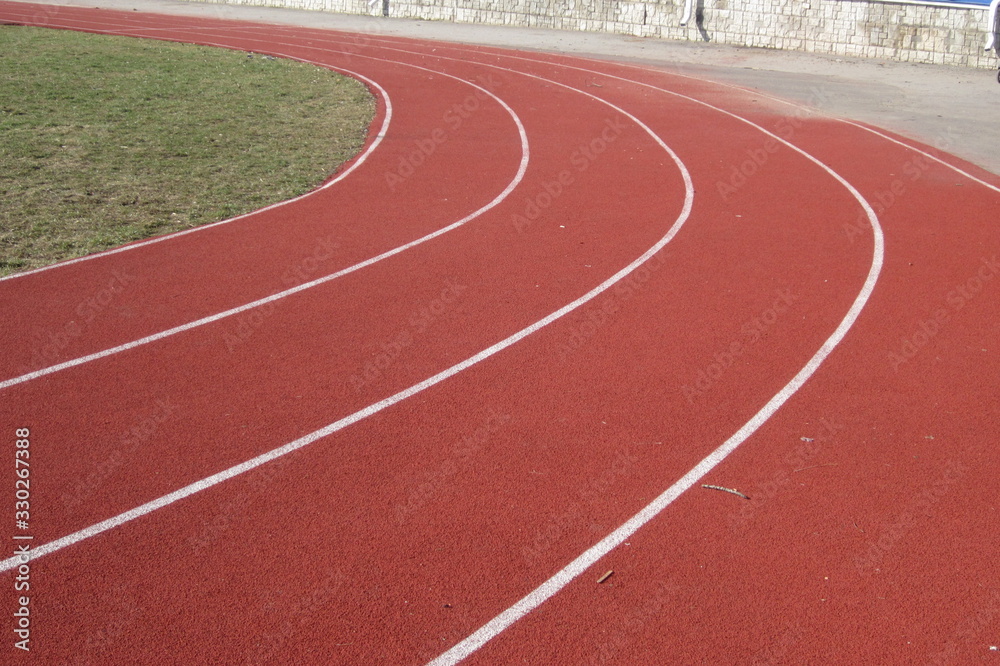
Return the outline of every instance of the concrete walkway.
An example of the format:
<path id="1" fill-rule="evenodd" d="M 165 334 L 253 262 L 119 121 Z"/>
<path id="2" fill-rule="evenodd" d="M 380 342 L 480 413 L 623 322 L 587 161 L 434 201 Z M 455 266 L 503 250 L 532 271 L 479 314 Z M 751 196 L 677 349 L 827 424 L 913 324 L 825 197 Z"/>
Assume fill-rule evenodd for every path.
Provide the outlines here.
<path id="1" fill-rule="evenodd" d="M 474 25 L 348 15 L 273 8 L 198 3 L 173 0 L 75 0 L 59 4 L 291 24 L 322 28 L 576 54 L 656 65 L 686 74 L 753 88 L 788 99 L 809 103 L 825 114 L 868 122 L 935 146 L 946 139 L 948 151 L 1000 175 L 1000 89 L 996 71 L 829 56 L 692 42 L 674 42 L 606 34 Z"/>

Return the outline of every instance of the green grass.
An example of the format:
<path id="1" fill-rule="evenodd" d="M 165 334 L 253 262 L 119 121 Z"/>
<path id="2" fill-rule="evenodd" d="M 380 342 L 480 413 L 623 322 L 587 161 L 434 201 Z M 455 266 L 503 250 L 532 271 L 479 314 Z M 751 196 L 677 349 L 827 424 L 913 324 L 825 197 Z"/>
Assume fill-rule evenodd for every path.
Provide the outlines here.
<path id="1" fill-rule="evenodd" d="M 0 276 L 134 241 L 223 219 L 310 191 L 360 150 L 374 114 L 374 100 L 362 83 L 311 65 L 223 49 L 5 25 L 0 28 Z"/>

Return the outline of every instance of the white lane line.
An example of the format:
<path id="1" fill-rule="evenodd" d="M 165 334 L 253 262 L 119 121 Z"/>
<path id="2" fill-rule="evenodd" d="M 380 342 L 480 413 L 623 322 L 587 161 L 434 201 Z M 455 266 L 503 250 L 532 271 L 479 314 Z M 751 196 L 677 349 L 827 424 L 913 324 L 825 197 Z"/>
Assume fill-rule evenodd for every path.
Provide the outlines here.
<path id="1" fill-rule="evenodd" d="M 973 181 L 986 187 L 1000 194 L 1000 187 L 983 180 L 948 162 L 917 147 L 887 135 L 871 127 L 852 121 L 844 119 L 839 119 L 845 123 L 857 127 L 910 150 L 918 153 L 968 178 Z M 785 102 L 791 104 L 791 102 Z"/>
<path id="2" fill-rule="evenodd" d="M 556 311 L 473 356 L 423 381 L 285 445 L 267 452 L 104 521 L 32 549 L 30 559 L 43 556 L 115 528 L 264 464 L 339 431 L 427 389 L 500 352 L 580 307 L 598 296 L 632 273 L 672 240 L 688 218 L 693 204 L 694 190 L 689 172 L 680 159 L 659 136 L 633 115 L 611 103 L 584 91 L 553 81 L 549 81 L 603 103 L 633 121 L 648 134 L 667 152 L 680 171 L 685 187 L 684 203 L 681 212 L 667 232 L 659 241 L 631 263 L 582 296 Z M 0 562 L 0 571 L 7 571 L 23 563 L 22 556 L 15 556 Z"/>
<path id="3" fill-rule="evenodd" d="M 907 149 L 918 153 L 987 188 L 1000 193 L 1000 187 L 983 180 L 948 162 L 915 146 L 890 136 L 870 126 L 846 118 L 842 118 L 825 113 L 802 103 L 781 98 L 762 91 L 724 82 L 700 79 L 680 72 L 672 72 L 623 63 L 615 63 L 630 69 L 684 78 L 702 83 L 708 83 L 761 97 L 795 108 L 806 111 L 817 116 L 856 127 Z M 608 62 L 590 58 L 579 58 L 592 62 L 608 64 Z"/>
<path id="4" fill-rule="evenodd" d="M 429 666 L 443 666 L 459 663 L 561 590 L 583 572 L 627 539 L 661 512 L 683 493 L 699 481 L 752 435 L 805 384 L 848 333 L 868 301 L 876 285 L 884 260 L 884 238 L 878 218 L 871 206 L 849 182 L 815 157 L 749 120 L 705 102 L 649 84 L 582 68 L 559 65 L 640 85 L 692 101 L 746 123 L 789 147 L 820 167 L 846 188 L 865 210 L 873 229 L 874 243 L 872 262 L 866 280 L 848 312 L 833 333 L 795 376 L 733 435 L 649 504 L 606 537 L 583 553 L 516 603 L 503 611 L 470 635 L 429 663 Z M 513 58 L 538 62 L 542 61 L 509 56 Z"/>
<path id="5" fill-rule="evenodd" d="M 892 137 L 873 127 L 852 120 L 831 115 L 802 103 L 781 98 L 759 90 L 724 82 L 698 78 L 684 73 L 624 63 L 620 63 L 581 56 L 565 56 L 573 59 L 605 65 L 613 65 L 644 72 L 683 78 L 700 83 L 707 83 L 766 98 L 772 101 L 796 108 L 827 119 L 853 126 L 920 154 L 987 188 L 1000 193 L 1000 187 L 986 181 L 943 159 L 904 141 Z M 544 62 L 550 64 L 559 64 L 552 61 L 535 60 L 535 62 Z M 391 41 L 391 37 L 382 37 L 382 41 Z M 484 51 L 473 51 L 480 54 Z"/>
<path id="6" fill-rule="evenodd" d="M 381 97 L 385 106 L 385 116 L 376 137 L 348 168 L 317 188 L 294 198 L 272 204 L 256 210 L 235 217 L 164 235 L 46 266 L 1 277 L 0 282 L 24 277 L 144 247 L 241 220 L 297 202 L 330 188 L 346 178 L 363 164 L 381 143 L 387 132 L 391 121 L 393 108 L 389 95 L 378 83 L 358 73 L 302 59 L 283 56 L 292 59 L 339 72 L 363 81 L 376 90 Z M 118 34 L 108 30 L 94 31 L 105 34 Z M 60 26 L 55 27 L 72 29 L 72 26 Z"/>
<path id="7" fill-rule="evenodd" d="M 915 146 L 890 136 L 874 128 L 856 121 L 827 114 L 802 103 L 784 99 L 761 91 L 720 81 L 707 81 L 712 84 L 765 98 L 769 100 L 799 109 L 824 118 L 856 127 L 907 149 L 918 153 L 993 191 L 1000 193 L 1000 187 L 983 180 L 948 162 Z M 626 67 L 637 70 L 680 77 L 704 83 L 706 81 L 678 72 L 664 72 L 653 68 L 622 64 Z M 601 61 L 587 58 L 596 63 Z"/>
<path id="8" fill-rule="evenodd" d="M 517 128 L 521 144 L 521 159 L 515 176 L 505 189 L 490 202 L 462 219 L 415 240 L 323 277 L 231 309 L 190 322 L 120 345 L 44 368 L 9 379 L 0 382 L 1 390 L 70 368 L 130 350 L 273 302 L 344 276 L 420 245 L 468 223 L 497 206 L 513 192 L 523 179 L 530 159 L 529 143 L 525 129 L 519 117 L 508 104 L 488 90 L 476 84 L 445 73 L 411 64 L 375 58 L 369 58 L 378 61 L 404 65 L 457 80 L 481 91 L 496 100 L 512 118 Z"/>

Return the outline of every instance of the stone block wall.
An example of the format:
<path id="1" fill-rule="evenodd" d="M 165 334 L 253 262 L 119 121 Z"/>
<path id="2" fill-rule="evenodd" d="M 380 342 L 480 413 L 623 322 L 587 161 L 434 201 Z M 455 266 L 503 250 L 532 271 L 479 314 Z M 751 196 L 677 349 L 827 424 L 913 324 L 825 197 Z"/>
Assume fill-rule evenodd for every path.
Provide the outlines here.
<path id="1" fill-rule="evenodd" d="M 985 68 L 997 67 L 997 54 L 983 50 L 986 39 L 987 7 L 965 5 L 951 6 L 865 0 L 696 0 L 697 9 L 688 26 L 680 26 L 684 0 L 661 0 L 638 2 L 631 0 L 388 0 L 388 16 L 428 20 L 602 32 L 637 36 L 811 52 Z M 382 15 L 383 0 L 289 0 L 223 0 L 229 3 L 298 8 L 363 15 Z"/>

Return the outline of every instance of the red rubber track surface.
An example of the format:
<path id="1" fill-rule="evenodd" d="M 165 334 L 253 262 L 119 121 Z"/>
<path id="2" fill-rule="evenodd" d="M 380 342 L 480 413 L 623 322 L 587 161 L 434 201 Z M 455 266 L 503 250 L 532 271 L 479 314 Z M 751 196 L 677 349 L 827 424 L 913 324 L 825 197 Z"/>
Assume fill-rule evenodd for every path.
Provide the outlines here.
<path id="1" fill-rule="evenodd" d="M 510 196 L 466 224 L 377 263 L 248 312 L 0 390 L 0 416 L 10 463 L 2 468 L 14 537 L 15 428 L 31 429 L 31 537 L 38 548 L 300 438 L 460 363 L 589 293 L 659 242 L 686 210 L 684 173 L 650 131 L 675 152 L 694 183 L 693 206 L 678 234 L 635 272 L 576 309 L 467 369 L 289 454 L 118 526 L 30 561 L 31 653 L 45 663 L 425 663 L 473 634 L 645 507 L 743 426 L 815 356 L 862 293 L 880 248 L 860 202 L 830 172 L 760 129 L 779 135 L 841 176 L 873 206 L 884 234 L 884 261 L 875 288 L 852 328 L 810 379 L 733 453 L 624 543 L 470 655 L 468 663 L 979 663 L 1000 659 L 997 496 L 1000 287 L 999 178 L 940 151 L 746 91 L 655 69 L 539 54 L 235 22 L 0 2 L 0 21 L 192 42 L 298 58 L 365 76 L 386 90 L 392 115 L 382 142 L 341 182 L 294 202 L 177 238 L 1 281 L 0 381 L 90 354 L 254 301 L 296 284 L 329 274 L 444 228 L 497 199 L 528 168 Z M 8 567 L 8 625 L 15 626 L 17 568 Z M 370 144 L 390 108 L 380 99 Z M 748 499 L 700 485 L 738 489 Z"/>

